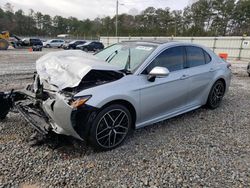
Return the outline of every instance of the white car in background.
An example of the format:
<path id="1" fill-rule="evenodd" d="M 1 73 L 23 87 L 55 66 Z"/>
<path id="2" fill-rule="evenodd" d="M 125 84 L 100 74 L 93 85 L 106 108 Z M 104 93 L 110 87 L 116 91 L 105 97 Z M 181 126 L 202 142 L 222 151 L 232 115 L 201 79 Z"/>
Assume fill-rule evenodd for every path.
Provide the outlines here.
<path id="1" fill-rule="evenodd" d="M 53 40 L 49 40 L 45 42 L 43 42 L 43 46 L 47 48 L 56 47 L 61 48 L 65 43 L 65 41 L 61 39 L 51 39 Z"/>

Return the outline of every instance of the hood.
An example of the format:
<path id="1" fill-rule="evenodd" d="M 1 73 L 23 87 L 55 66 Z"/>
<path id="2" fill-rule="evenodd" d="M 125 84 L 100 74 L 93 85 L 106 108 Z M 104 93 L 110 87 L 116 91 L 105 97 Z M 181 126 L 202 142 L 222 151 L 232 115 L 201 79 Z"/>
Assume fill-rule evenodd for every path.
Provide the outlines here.
<path id="1" fill-rule="evenodd" d="M 79 50 L 68 50 L 70 51 L 65 51 L 53 52 L 46 54 L 36 61 L 36 69 L 39 76 L 41 80 L 46 80 L 49 84 L 57 86 L 61 90 L 70 87 L 74 87 L 78 86 L 81 81 L 84 77 L 86 75 L 92 70 L 100 70 L 115 71 L 119 71 L 121 68 L 111 65 L 104 61 L 98 59 L 94 56 L 90 54 L 83 52 Z"/>

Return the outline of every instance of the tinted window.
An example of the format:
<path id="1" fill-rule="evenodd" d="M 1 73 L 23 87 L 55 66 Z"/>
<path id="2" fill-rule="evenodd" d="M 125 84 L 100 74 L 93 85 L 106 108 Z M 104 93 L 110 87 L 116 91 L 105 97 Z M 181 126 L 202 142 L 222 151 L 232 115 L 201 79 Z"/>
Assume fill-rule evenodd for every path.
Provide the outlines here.
<path id="1" fill-rule="evenodd" d="M 193 67 L 202 65 L 206 64 L 206 62 L 204 54 L 203 49 L 202 49 L 198 47 L 194 47 L 190 46 L 191 47 L 186 47 L 187 57 L 187 63 L 188 67 Z"/>
<path id="2" fill-rule="evenodd" d="M 40 42 L 40 40 L 38 39 L 30 39 L 30 41 L 35 42 Z"/>
<path id="3" fill-rule="evenodd" d="M 100 48 L 102 47 L 102 44 L 100 43 L 96 43 L 96 46 Z"/>
<path id="4" fill-rule="evenodd" d="M 76 45 L 87 43 L 84 41 L 79 41 L 75 43 L 78 44 Z"/>
<path id="5" fill-rule="evenodd" d="M 155 67 L 157 66 L 169 68 L 167 69 L 171 72 L 183 69 L 184 67 L 184 47 L 174 47 L 169 49 L 168 49 L 163 52 L 151 63 L 147 69 L 147 74 Z"/>
<path id="6" fill-rule="evenodd" d="M 209 63 L 211 60 L 211 58 L 209 54 L 205 51 L 203 51 L 204 53 L 206 63 Z"/>

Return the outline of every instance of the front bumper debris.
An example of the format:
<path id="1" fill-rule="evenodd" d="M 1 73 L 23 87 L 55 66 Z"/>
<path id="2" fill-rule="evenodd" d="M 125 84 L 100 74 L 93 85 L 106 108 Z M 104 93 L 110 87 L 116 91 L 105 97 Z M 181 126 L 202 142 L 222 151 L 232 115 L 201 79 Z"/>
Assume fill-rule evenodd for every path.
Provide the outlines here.
<path id="1" fill-rule="evenodd" d="M 52 130 L 51 126 L 49 123 L 48 118 L 39 107 L 33 105 L 33 103 L 27 104 L 19 103 L 15 105 L 15 106 L 18 111 L 27 122 L 40 133 L 43 134 L 48 134 L 50 130 Z"/>
<path id="2" fill-rule="evenodd" d="M 11 109 L 15 108 L 29 124 L 33 126 L 39 133 L 46 134 L 51 130 L 51 126 L 48 120 L 48 118 L 41 108 L 39 103 L 35 100 L 35 96 L 31 94 L 30 93 L 30 96 L 26 90 L 22 91 L 15 91 L 14 93 L 13 89 L 11 92 L 0 92 L 0 115 L 1 119 L 4 119 Z"/>
<path id="3" fill-rule="evenodd" d="M 58 93 L 54 93 L 53 97 L 49 97 L 45 99 L 39 95 L 32 92 L 26 89 L 27 90 L 18 91 L 7 93 L 0 92 L 0 111 L 1 119 L 4 119 L 10 110 L 14 108 L 19 112 L 26 121 L 40 133 L 45 135 L 52 131 L 56 133 L 65 135 L 72 136 L 78 139 L 83 140 L 77 131 L 76 119 L 76 114 L 77 110 L 68 105 L 67 101 L 64 95 Z"/>

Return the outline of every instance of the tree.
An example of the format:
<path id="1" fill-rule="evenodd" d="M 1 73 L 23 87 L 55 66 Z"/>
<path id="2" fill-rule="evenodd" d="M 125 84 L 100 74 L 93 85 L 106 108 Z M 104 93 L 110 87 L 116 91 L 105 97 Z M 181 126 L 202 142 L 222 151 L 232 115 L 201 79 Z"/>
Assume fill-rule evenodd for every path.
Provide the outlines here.
<path id="1" fill-rule="evenodd" d="M 250 34 L 250 1 L 248 0 L 239 0 L 236 5 L 233 12 L 233 18 L 231 30 L 231 34 L 236 35 L 244 35 L 244 34 L 249 36 Z"/>
<path id="2" fill-rule="evenodd" d="M 165 9 L 161 8 L 148 7 L 140 13 L 132 14 L 122 14 L 118 15 L 119 36 L 126 36 L 130 35 L 137 36 L 201 36 L 237 35 L 241 35 L 245 34 L 250 35 L 250 0 L 191 0 L 189 6 L 185 7 L 183 11 L 179 10 L 175 10 L 171 11 L 167 6 Z M 3 8 L 0 8 L 0 26 L 1 30 L 7 30 L 18 35 L 25 36 L 39 35 L 48 36 L 55 36 L 59 34 L 69 34 L 78 37 L 96 37 L 100 35 L 105 35 L 107 36 L 115 34 L 115 16 L 111 17 L 97 18 L 93 20 L 88 19 L 80 20 L 74 17 L 65 18 L 61 16 L 57 16 L 51 17 L 50 15 L 39 12 L 34 12 L 31 8 L 27 14 L 21 9 L 14 11 L 14 7 L 10 3 L 6 3 Z"/>
<path id="3" fill-rule="evenodd" d="M 224 36 L 227 34 L 229 27 L 230 23 L 232 23 L 232 18 L 233 20 L 232 13 L 233 12 L 235 5 L 235 0 L 213 0 L 212 3 L 214 16 L 213 17 L 212 25 L 211 26 L 211 30 L 212 30 L 214 35 L 220 35 Z"/>

